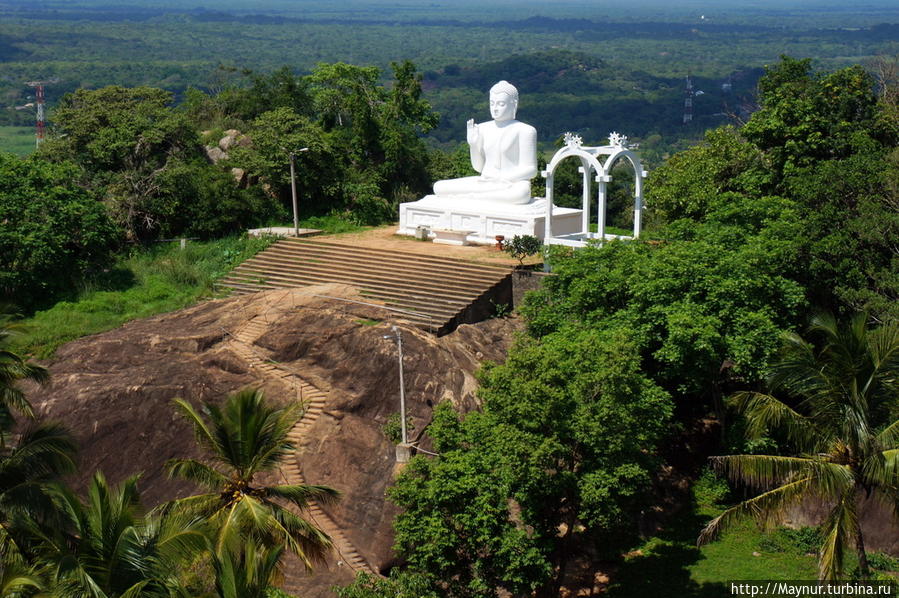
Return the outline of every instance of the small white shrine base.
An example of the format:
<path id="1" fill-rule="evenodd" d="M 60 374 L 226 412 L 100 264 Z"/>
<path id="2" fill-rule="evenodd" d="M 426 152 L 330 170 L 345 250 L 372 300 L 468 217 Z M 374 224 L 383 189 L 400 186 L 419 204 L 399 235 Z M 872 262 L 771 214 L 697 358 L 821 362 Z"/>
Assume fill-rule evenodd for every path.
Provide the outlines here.
<path id="1" fill-rule="evenodd" d="M 424 226 L 431 230 L 438 229 L 458 231 L 469 231 L 466 241 L 471 244 L 495 244 L 498 234 L 510 239 L 516 235 L 531 235 L 543 239 L 545 230 L 546 200 L 539 198 L 527 204 L 518 205 L 486 201 L 482 199 L 462 196 L 454 197 L 440 197 L 429 195 L 418 201 L 400 204 L 400 224 L 397 234 L 414 235 L 418 226 Z M 552 229 L 554 234 L 571 234 L 580 231 L 582 210 L 553 206 Z M 436 237 L 432 231 L 431 238 Z"/>

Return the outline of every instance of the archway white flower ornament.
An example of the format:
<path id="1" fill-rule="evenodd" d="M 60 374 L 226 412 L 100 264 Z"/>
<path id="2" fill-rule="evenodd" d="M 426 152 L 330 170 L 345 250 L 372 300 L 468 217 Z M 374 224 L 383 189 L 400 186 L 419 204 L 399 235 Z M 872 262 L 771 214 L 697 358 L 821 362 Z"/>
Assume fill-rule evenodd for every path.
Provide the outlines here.
<path id="1" fill-rule="evenodd" d="M 627 148 L 627 143 L 628 137 L 613 131 L 613 132 L 608 135 L 610 145 L 614 147 L 618 147 Z"/>
<path id="2" fill-rule="evenodd" d="M 572 148 L 578 148 L 582 147 L 582 139 L 580 135 L 569 132 L 566 132 L 563 137 L 563 140 L 566 146 Z"/>

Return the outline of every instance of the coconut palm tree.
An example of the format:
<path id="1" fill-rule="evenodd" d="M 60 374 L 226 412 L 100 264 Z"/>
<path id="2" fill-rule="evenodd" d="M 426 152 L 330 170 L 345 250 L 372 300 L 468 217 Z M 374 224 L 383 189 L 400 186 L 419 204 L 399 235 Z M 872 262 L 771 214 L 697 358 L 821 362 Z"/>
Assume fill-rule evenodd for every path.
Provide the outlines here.
<path id="1" fill-rule="evenodd" d="M 129 477 L 118 487 L 110 486 L 101 472 L 96 472 L 89 486 L 86 503 L 69 489 L 61 486 L 56 489 L 57 501 L 65 515 L 66 525 L 61 529 L 41 534 L 37 554 L 51 584 L 54 596 L 61 598 L 165 598 L 183 594 L 177 580 L 178 564 L 192 561 L 204 549 L 205 539 L 200 522 L 185 520 L 172 515 L 167 518 L 147 517 L 142 512 L 137 484 L 138 476 Z"/>
<path id="2" fill-rule="evenodd" d="M 266 548 L 282 546 L 297 555 L 307 568 L 323 560 L 331 546 L 330 538 L 317 527 L 284 505 L 289 504 L 300 510 L 306 509 L 311 500 L 326 503 L 334 501 L 338 495 L 337 491 L 324 486 L 306 485 L 265 485 L 257 479 L 262 474 L 274 472 L 282 460 L 293 454 L 294 446 L 286 436 L 301 416 L 302 405 L 292 405 L 280 410 L 267 405 L 261 391 L 245 390 L 229 396 L 221 408 L 207 402 L 203 409 L 205 418 L 184 400 L 175 400 L 176 409 L 193 425 L 198 443 L 207 451 L 212 465 L 192 459 L 175 459 L 167 462 L 169 475 L 192 481 L 208 492 L 171 502 L 170 507 L 204 517 L 216 531 L 215 550 L 223 559 L 226 551 L 236 554 L 240 546 L 249 538 Z"/>
<path id="3" fill-rule="evenodd" d="M 14 444 L 0 446 L 0 557 L 4 565 L 23 565 L 26 553 L 33 540 L 32 530 L 38 527 L 58 527 L 59 512 L 53 498 L 53 484 L 64 475 L 75 471 L 75 444 L 68 432 L 59 424 L 41 424 L 28 427 L 20 433 Z"/>
<path id="4" fill-rule="evenodd" d="M 836 579 L 844 573 L 844 556 L 853 546 L 858 555 L 860 575 L 870 576 L 858 510 L 860 498 L 874 496 L 899 513 L 899 420 L 891 421 L 899 412 L 899 324 L 894 323 L 869 331 L 865 314 L 859 314 L 842 326 L 831 315 L 816 316 L 808 332 L 819 339 L 816 345 L 794 334 L 787 335 L 779 360 L 773 365 L 768 387 L 776 395 L 742 391 L 728 400 L 746 418 L 749 435 L 758 437 L 769 431 L 781 431 L 796 450 L 795 456 L 737 455 L 712 458 L 715 466 L 730 478 L 763 492 L 729 509 L 709 523 L 699 536 L 699 544 L 709 541 L 733 522 L 746 516 L 773 523 L 789 507 L 810 499 L 820 499 L 830 508 L 820 530 L 823 539 L 819 554 L 819 578 Z"/>
<path id="5" fill-rule="evenodd" d="M 22 565 L 4 565 L 0 571 L 0 596 L 7 598 L 13 598 L 21 596 L 35 596 L 34 592 L 42 590 L 44 586 L 43 580 L 29 567 Z"/>
<path id="6" fill-rule="evenodd" d="M 284 549 L 282 545 L 269 548 L 261 546 L 253 540 L 249 540 L 237 550 L 227 547 L 220 552 L 210 551 L 212 567 L 215 573 L 215 588 L 218 598 L 266 598 L 270 588 L 278 582 L 281 576 L 280 561 Z"/>
<path id="7" fill-rule="evenodd" d="M 33 409 L 24 394 L 15 384 L 21 380 L 31 380 L 42 383 L 47 381 L 49 374 L 45 368 L 31 362 L 14 352 L 9 347 L 12 339 L 19 331 L 19 327 L 12 321 L 13 315 L 10 306 L 0 305 L 0 445 L 5 439 L 5 434 L 11 426 L 12 412 L 16 411 L 28 417 L 33 417 Z"/>

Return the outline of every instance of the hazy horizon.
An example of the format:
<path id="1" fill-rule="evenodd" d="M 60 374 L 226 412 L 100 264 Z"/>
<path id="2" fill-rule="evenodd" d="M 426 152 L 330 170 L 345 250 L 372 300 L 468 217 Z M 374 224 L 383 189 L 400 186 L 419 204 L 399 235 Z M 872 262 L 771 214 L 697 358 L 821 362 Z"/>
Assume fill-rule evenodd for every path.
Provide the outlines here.
<path id="1" fill-rule="evenodd" d="M 428 2 L 385 0 L 351 0 L 339 6 L 315 0 L 190 0 L 186 2 L 174 0 L 119 0 L 114 4 L 108 0 L 0 0 L 0 11 L 61 12 L 83 10 L 120 12 L 127 9 L 164 13 L 184 13 L 198 10 L 229 12 L 237 14 L 265 14 L 308 19 L 369 19 L 380 18 L 404 20 L 516 20 L 537 15 L 565 18 L 608 19 L 612 21 L 658 21 L 753 24 L 777 27 L 804 27 L 812 17 L 817 27 L 861 27 L 884 22 L 899 22 L 899 4 L 894 0 L 869 0 L 863 3 L 851 5 L 835 0 L 683 0 L 674 5 L 660 0 L 496 0 L 486 3 L 473 0 L 435 0 Z"/>

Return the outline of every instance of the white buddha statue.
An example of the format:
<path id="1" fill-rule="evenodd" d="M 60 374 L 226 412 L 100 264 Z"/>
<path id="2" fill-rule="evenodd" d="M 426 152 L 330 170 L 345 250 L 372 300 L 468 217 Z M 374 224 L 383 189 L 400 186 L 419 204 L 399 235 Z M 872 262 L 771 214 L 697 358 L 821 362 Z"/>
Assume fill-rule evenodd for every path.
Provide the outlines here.
<path id="1" fill-rule="evenodd" d="M 506 81 L 500 81 L 491 88 L 489 95 L 492 121 L 475 124 L 473 118 L 467 121 L 467 140 L 470 146 L 471 161 L 474 168 L 481 175 L 438 181 L 434 184 L 434 194 L 439 198 L 465 197 L 510 204 L 526 204 L 532 202 L 530 180 L 537 174 L 536 131 L 532 126 L 515 120 L 518 103 L 518 90 Z"/>

